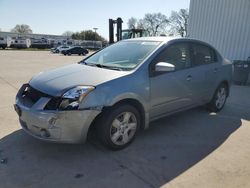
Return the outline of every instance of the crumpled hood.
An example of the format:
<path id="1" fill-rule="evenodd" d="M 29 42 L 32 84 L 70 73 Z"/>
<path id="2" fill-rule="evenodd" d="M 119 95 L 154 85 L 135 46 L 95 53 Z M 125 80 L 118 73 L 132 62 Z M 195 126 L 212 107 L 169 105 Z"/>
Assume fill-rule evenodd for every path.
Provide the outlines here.
<path id="1" fill-rule="evenodd" d="M 97 86 L 103 83 L 129 74 L 131 72 L 124 71 L 120 71 L 112 70 L 101 68 L 89 66 L 81 64 L 74 64 L 63 67 L 55 69 L 40 73 L 32 78 L 29 83 L 32 87 L 44 93 L 54 96 L 60 96 L 64 93 L 69 89 L 79 85 L 92 86 Z"/>

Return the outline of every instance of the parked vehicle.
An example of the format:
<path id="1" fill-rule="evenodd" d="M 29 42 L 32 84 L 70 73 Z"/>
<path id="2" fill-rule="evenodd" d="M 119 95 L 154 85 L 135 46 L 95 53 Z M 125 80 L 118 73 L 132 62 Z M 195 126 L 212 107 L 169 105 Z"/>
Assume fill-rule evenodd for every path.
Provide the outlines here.
<path id="1" fill-rule="evenodd" d="M 232 64 L 221 56 L 217 50 L 208 44 L 197 40 L 180 38 L 176 39 L 165 37 L 153 37 L 125 40 L 114 44 L 90 56 L 78 63 L 39 74 L 31 79 L 29 83 L 23 85 L 17 94 L 15 108 L 19 116 L 21 125 L 27 133 L 39 139 L 54 142 L 73 143 L 84 142 L 90 129 L 96 129 L 98 136 L 103 144 L 114 150 L 126 147 L 133 141 L 140 129 L 145 129 L 149 127 L 149 122 L 177 112 L 185 110 L 205 104 L 212 112 L 219 112 L 223 107 L 229 94 L 232 77 Z"/>
<path id="2" fill-rule="evenodd" d="M 88 50 L 82 47 L 76 46 L 75 47 L 71 47 L 71 48 L 64 50 L 63 49 L 61 53 L 65 55 L 72 55 L 73 54 L 84 55 L 88 54 Z"/>
<path id="3" fill-rule="evenodd" d="M 65 50 L 70 48 L 70 46 L 60 45 L 62 46 L 59 46 L 55 48 L 51 48 L 51 52 L 54 53 L 61 53 L 62 50 Z"/>
<path id="4" fill-rule="evenodd" d="M 10 43 L 10 48 L 19 48 L 17 49 L 25 48 L 29 48 L 31 45 L 31 40 L 29 38 L 21 37 L 12 37 L 12 39 Z"/>
<path id="5" fill-rule="evenodd" d="M 7 46 L 7 42 L 6 38 L 2 37 L 0 37 L 0 48 L 5 49 Z"/>
<path id="6" fill-rule="evenodd" d="M 35 38 L 31 38 L 31 48 L 35 48 L 42 49 L 50 48 L 51 46 L 52 45 L 48 42 L 50 41 L 45 38 L 41 38 L 39 39 Z"/>

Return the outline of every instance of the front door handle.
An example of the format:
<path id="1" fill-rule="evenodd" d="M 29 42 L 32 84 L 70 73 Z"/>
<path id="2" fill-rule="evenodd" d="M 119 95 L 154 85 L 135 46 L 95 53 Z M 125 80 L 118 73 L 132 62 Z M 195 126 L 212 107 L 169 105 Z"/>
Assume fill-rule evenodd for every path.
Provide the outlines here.
<path id="1" fill-rule="evenodd" d="M 218 71 L 218 69 L 216 67 L 213 71 L 213 73 L 217 73 Z"/>
<path id="2" fill-rule="evenodd" d="M 192 79 L 192 76 L 190 75 L 188 76 L 187 76 L 186 80 L 189 81 L 193 80 Z"/>

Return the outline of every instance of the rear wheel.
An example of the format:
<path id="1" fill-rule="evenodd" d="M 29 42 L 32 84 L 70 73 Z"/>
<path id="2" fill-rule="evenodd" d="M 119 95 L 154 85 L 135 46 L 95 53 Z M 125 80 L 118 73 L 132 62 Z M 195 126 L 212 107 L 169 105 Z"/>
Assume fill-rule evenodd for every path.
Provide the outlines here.
<path id="1" fill-rule="evenodd" d="M 222 110 L 223 106 L 224 107 L 226 100 L 228 96 L 228 88 L 226 84 L 220 84 L 220 85 L 217 89 L 214 95 L 212 100 L 211 101 L 208 105 L 208 109 L 213 112 L 218 112 L 218 111 Z"/>
<path id="2" fill-rule="evenodd" d="M 97 124 L 97 129 L 99 137 L 102 143 L 112 150 L 117 150 L 122 149 L 129 145 L 134 139 L 136 136 L 138 129 L 140 126 L 140 115 L 137 109 L 134 107 L 130 105 L 118 105 L 120 106 L 116 106 L 109 110 L 103 113 Z"/>

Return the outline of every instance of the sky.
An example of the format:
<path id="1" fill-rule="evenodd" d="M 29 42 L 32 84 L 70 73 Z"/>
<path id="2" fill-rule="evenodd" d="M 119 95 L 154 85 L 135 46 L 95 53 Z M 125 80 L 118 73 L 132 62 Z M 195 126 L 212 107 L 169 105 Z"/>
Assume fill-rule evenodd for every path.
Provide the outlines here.
<path id="1" fill-rule="evenodd" d="M 30 26 L 34 33 L 45 34 L 51 34 L 60 35 L 66 31 L 71 31 L 75 32 L 89 29 L 98 28 L 97 32 L 107 39 L 108 37 L 108 18 L 117 19 L 115 18 L 120 17 L 124 20 L 123 29 L 127 29 L 127 22 L 130 17 L 143 18 L 146 13 L 156 13 L 160 12 L 168 16 L 170 16 L 172 10 L 177 11 L 182 8 L 189 8 L 189 4 L 190 0 L 144 0 L 146 1 L 138 0 L 127 0 L 123 1 L 113 0 L 39 0 L 0 0 L 0 14 L 1 12 L 0 27 L 1 31 L 10 31 L 17 24 L 26 24 Z"/>

